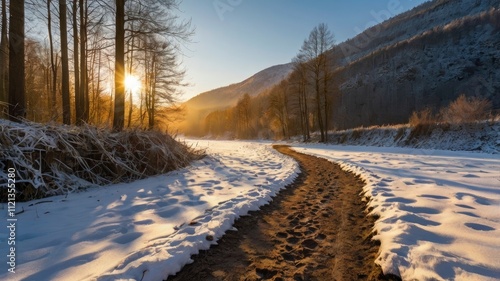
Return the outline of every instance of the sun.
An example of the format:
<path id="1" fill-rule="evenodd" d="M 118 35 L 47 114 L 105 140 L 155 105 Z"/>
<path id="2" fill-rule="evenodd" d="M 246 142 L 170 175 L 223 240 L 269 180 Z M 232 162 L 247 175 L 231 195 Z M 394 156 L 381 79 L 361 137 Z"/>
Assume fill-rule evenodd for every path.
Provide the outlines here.
<path id="1" fill-rule="evenodd" d="M 134 95 L 138 93 L 141 87 L 141 83 L 139 79 L 135 76 L 131 75 L 126 75 L 125 80 L 125 88 L 127 92 L 131 91 Z"/>

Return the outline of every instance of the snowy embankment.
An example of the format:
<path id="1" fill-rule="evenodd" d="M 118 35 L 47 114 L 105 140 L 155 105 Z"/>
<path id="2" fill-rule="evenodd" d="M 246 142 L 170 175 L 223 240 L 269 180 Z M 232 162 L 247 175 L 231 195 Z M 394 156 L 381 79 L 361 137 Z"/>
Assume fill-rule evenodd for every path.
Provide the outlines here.
<path id="1" fill-rule="evenodd" d="M 80 193 L 71 193 L 67 196 L 57 196 L 16 204 L 17 218 L 15 274 L 3 270 L 0 274 L 0 280 L 164 280 L 167 275 L 177 273 L 182 266 L 190 261 L 190 256 L 202 249 L 207 249 L 231 227 L 236 218 L 267 203 L 282 188 L 293 181 L 299 171 L 298 166 L 293 160 L 278 153 L 266 144 L 240 142 L 203 142 L 195 145 L 207 149 L 207 157 L 193 163 L 190 167 L 164 175 L 129 183 L 90 189 Z M 8 248 L 7 233 L 3 230 L 0 234 L 0 263 L 6 266 Z M 7 210 L 2 203 L 1 219 L 7 222 Z"/>
<path id="2" fill-rule="evenodd" d="M 421 125 L 414 127 L 407 125 L 400 125 L 394 126 L 362 128 L 333 132 L 329 132 L 329 142 L 333 144 L 342 145 L 357 145 L 387 147 L 408 147 L 426 149 L 436 149 L 458 151 L 471 151 L 500 154 L 500 121 L 484 121 L 482 122 L 459 124 L 433 124 Z"/>
<path id="3" fill-rule="evenodd" d="M 500 155 L 494 154 L 401 148 L 387 148 L 352 146 L 312 145 L 294 145 L 297 151 L 325 158 L 340 164 L 343 168 L 359 175 L 366 181 L 365 196 L 371 197 L 369 206 L 373 209 L 372 213 L 380 216 L 375 225 L 377 233 L 375 239 L 381 240 L 381 249 L 377 262 L 386 274 L 391 273 L 401 276 L 403 280 L 498 280 L 500 273 Z"/>

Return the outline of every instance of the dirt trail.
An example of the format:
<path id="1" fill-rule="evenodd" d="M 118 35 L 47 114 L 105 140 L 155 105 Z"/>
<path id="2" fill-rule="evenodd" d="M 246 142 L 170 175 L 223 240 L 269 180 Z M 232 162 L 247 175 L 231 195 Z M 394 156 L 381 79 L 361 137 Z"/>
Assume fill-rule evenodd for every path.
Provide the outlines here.
<path id="1" fill-rule="evenodd" d="M 218 241 L 218 245 L 193 257 L 194 263 L 188 265 L 174 277 L 169 277 L 168 280 L 297 280 L 389 280 L 392 278 L 383 276 L 379 267 L 374 262 L 378 249 L 378 243 L 371 240 L 371 230 L 375 219 L 366 215 L 365 210 L 366 206 L 359 195 L 364 184 L 358 177 L 344 171 L 338 166 L 323 159 L 298 153 L 284 146 L 275 146 L 277 150 L 296 159 L 300 164 L 303 172 L 295 182 L 279 193 L 270 204 L 236 221 L 235 226 L 239 231 L 230 231 Z"/>

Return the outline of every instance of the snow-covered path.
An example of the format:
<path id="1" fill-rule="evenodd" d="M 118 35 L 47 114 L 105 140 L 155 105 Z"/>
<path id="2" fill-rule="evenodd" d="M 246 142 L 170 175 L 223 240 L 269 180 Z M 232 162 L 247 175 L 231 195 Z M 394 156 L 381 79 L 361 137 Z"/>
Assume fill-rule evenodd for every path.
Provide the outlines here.
<path id="1" fill-rule="evenodd" d="M 204 142 L 199 145 L 207 148 L 208 157 L 183 170 L 145 180 L 105 187 L 67 196 L 59 196 L 18 204 L 17 211 L 25 210 L 17 216 L 16 251 L 16 264 L 15 273 L 8 273 L 6 264 L 8 249 L 6 227 L 0 232 L 0 263 L 4 269 L 0 274 L 0 280 L 115 280 L 119 278 L 138 280 L 160 280 L 178 271 L 198 249 L 208 249 L 215 241 L 207 241 L 207 236 L 218 238 L 231 227 L 233 222 L 238 216 L 267 203 L 276 192 L 294 179 L 299 168 L 294 161 L 280 154 L 266 144 L 238 142 Z M 4 206 L 1 216 L 2 221 L 7 222 L 7 211 Z"/>
<path id="2" fill-rule="evenodd" d="M 0 232 L 0 263 L 4 269 L 0 273 L 0 280 L 114 280 L 118 279 L 141 280 L 162 280 L 166 275 L 177 272 L 199 249 L 206 249 L 230 227 L 235 218 L 268 202 L 275 193 L 295 178 L 298 168 L 294 161 L 274 151 L 269 143 L 200 141 L 199 147 L 207 147 L 208 157 L 183 170 L 137 182 L 115 185 L 70 195 L 54 197 L 17 204 L 17 211 L 25 210 L 17 216 L 16 241 L 16 274 L 7 272 L 8 235 L 5 225 Z M 344 168 L 360 174 L 368 183 L 364 190 L 373 198 L 370 204 L 380 216 L 376 226 L 382 245 L 379 262 L 385 271 L 403 275 L 403 279 L 433 280 L 500 280 L 500 155 L 412 149 L 310 145 L 294 145 L 298 151 L 320 156 L 342 164 Z M 7 210 L 4 203 L 0 211 L 0 219 L 7 225 Z"/>
<path id="3" fill-rule="evenodd" d="M 381 240 L 381 253 L 378 262 L 386 273 L 394 273 L 402 276 L 403 280 L 500 280 L 500 155 L 416 149 L 312 145 L 302 145 L 295 147 L 297 151 L 326 158 L 337 163 L 341 163 L 344 168 L 360 175 L 368 183 L 364 191 L 373 198 L 370 205 L 380 217 L 375 227 L 378 232 L 377 238 Z"/>

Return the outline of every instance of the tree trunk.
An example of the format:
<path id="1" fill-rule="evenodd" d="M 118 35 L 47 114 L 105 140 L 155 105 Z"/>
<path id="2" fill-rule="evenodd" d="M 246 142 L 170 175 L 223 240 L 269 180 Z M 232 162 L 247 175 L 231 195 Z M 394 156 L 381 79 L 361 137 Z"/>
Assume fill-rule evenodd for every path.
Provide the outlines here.
<path id="1" fill-rule="evenodd" d="M 324 61 L 323 66 L 324 78 L 323 82 L 324 82 L 323 90 L 324 106 L 324 118 L 325 132 L 325 136 L 324 143 L 328 142 L 328 129 L 329 113 L 328 115 L 330 104 L 329 106 L 328 95 L 328 85 L 330 78 L 331 80 L 329 69 L 329 67 L 326 61 L 328 59 L 326 55 L 322 55 Z"/>
<path id="2" fill-rule="evenodd" d="M 81 126 L 81 119 L 83 107 L 81 100 L 80 83 L 80 73 L 79 50 L 79 40 L 78 23 L 77 19 L 78 9 L 77 0 L 73 0 L 72 11 L 72 16 L 73 38 L 74 74 L 74 80 L 75 102 L 76 124 Z"/>
<path id="3" fill-rule="evenodd" d="M 129 97 L 129 106 L 128 119 L 128 123 L 127 127 L 131 127 L 132 118 L 133 108 L 133 93 L 132 89 L 128 89 L 130 90 Z M 129 75 L 131 75 L 133 71 L 133 63 L 134 45 L 135 37 L 132 33 L 132 40 L 130 52 L 129 63 L 129 67 L 128 71 Z M 132 28 L 133 30 L 133 25 Z"/>
<path id="4" fill-rule="evenodd" d="M 116 20 L 115 53 L 115 97 L 114 108 L 113 129 L 116 131 L 121 131 L 124 126 L 124 103 L 125 97 L 124 76 L 124 38 L 125 32 L 124 28 L 125 22 L 125 0 L 116 0 Z"/>
<path id="5" fill-rule="evenodd" d="M 320 84 L 319 77 L 319 73 L 316 73 L 315 84 L 316 102 L 317 118 L 319 130 L 320 130 L 321 142 L 324 142 L 325 138 L 324 137 L 324 130 L 322 114 L 321 101 Z"/>
<path id="6" fill-rule="evenodd" d="M 9 73 L 8 65 L 8 56 L 9 51 L 7 31 L 7 21 L 6 4 L 6 0 L 2 0 L 1 7 L 1 28 L 0 51 L 0 118 L 4 118 L 7 116 L 8 104 L 9 99 L 8 96 L 8 71 Z"/>
<path id="7" fill-rule="evenodd" d="M 55 121 L 57 118 L 57 100 L 56 95 L 57 91 L 56 87 L 57 79 L 57 54 L 54 58 L 54 51 L 52 31 L 51 3 L 51 0 L 47 0 L 46 4 L 47 10 L 47 24 L 49 40 L 50 54 L 50 63 L 52 75 L 51 77 L 52 79 L 50 83 L 50 105 L 52 109 L 51 112 L 51 120 Z"/>
<path id="8" fill-rule="evenodd" d="M 151 89 L 149 103 L 150 106 L 148 112 L 148 129 L 152 130 L 154 128 L 155 124 L 155 111 L 156 89 L 156 53 L 153 51 L 151 66 L 151 74 L 152 76 L 150 81 L 151 85 Z"/>
<path id="9" fill-rule="evenodd" d="M 68 50 L 67 27 L 67 7 L 66 0 L 59 0 L 59 6 L 60 28 L 61 47 L 62 79 L 62 93 L 63 115 L 63 123 L 69 125 L 71 122 L 70 94 L 69 83 L 69 65 Z"/>
<path id="10" fill-rule="evenodd" d="M 101 70 L 101 57 L 102 53 L 103 52 L 99 51 L 98 58 L 98 63 L 97 78 L 96 93 L 94 101 L 97 105 L 96 108 L 96 114 L 97 124 L 101 124 L 101 101 L 100 103 L 101 96 L 100 98 L 101 90 L 101 84 L 100 86 L 101 80 L 100 76 Z"/>
<path id="11" fill-rule="evenodd" d="M 25 4 L 23 0 L 14 0 L 10 2 L 10 16 L 9 39 L 10 39 L 9 50 L 9 112 L 11 121 L 20 122 L 26 115 L 25 79 L 25 63 L 24 58 L 25 48 L 24 43 L 25 39 L 24 28 L 24 20 L 25 22 L 24 9 Z"/>
<path id="12" fill-rule="evenodd" d="M 80 0 L 80 38 L 80 95 L 80 102 L 82 107 L 80 119 L 80 125 L 88 122 L 89 118 L 89 99 L 88 94 L 87 71 L 87 17 L 86 0 Z"/>

